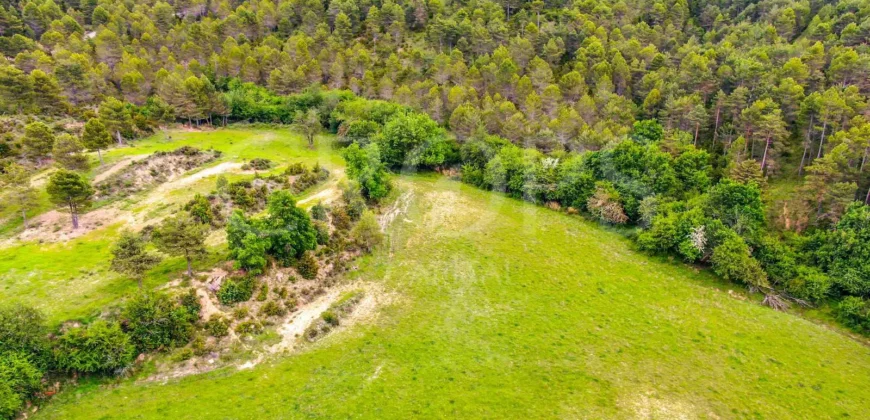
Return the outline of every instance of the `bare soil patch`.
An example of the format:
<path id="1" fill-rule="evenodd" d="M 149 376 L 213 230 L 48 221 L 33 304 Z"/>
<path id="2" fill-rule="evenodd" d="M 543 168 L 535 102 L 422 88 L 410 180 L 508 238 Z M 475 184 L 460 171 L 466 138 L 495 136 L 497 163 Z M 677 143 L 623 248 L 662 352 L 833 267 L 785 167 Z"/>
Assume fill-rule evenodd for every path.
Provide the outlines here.
<path id="1" fill-rule="evenodd" d="M 14 237 L 2 243 L 0 247 L 12 245 L 15 240 L 24 241 L 62 242 L 77 238 L 94 230 L 122 222 L 132 222 L 133 218 L 130 212 L 110 206 L 79 215 L 79 228 L 73 230 L 69 214 L 55 210 L 39 215 L 28 222 L 29 227 Z"/>

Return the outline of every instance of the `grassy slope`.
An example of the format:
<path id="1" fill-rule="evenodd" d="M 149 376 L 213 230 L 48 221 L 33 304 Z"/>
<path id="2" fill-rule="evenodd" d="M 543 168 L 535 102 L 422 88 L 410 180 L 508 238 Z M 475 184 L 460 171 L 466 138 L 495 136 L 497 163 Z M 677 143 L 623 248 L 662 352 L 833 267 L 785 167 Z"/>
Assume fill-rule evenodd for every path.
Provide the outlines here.
<path id="1" fill-rule="evenodd" d="M 65 243 L 41 244 L 32 241 L 0 249 L 0 301 L 17 301 L 43 309 L 52 324 L 68 319 L 94 316 L 102 309 L 137 290 L 135 282 L 118 276 L 109 270 L 109 249 L 121 227 L 115 223 Z M 339 167 L 342 159 L 332 149 L 328 138 L 320 138 L 317 150 L 308 150 L 304 138 L 287 130 L 228 129 L 216 131 L 196 132 L 171 131 L 167 134 L 162 133 L 137 141 L 126 147 L 113 149 L 103 154 L 107 167 L 125 157 L 175 149 L 186 144 L 203 149 L 213 148 L 224 152 L 219 162 L 240 162 L 257 157 L 269 158 L 281 165 L 291 162 L 303 162 L 309 166 L 317 162 L 329 168 Z M 197 192 L 206 193 L 213 189 L 216 176 L 205 178 L 182 189 L 170 191 L 157 209 L 140 209 L 136 204 L 146 193 L 126 198 L 123 207 L 134 212 L 165 212 L 187 201 Z M 145 282 L 146 286 L 155 287 L 162 285 L 174 274 L 183 270 L 181 259 L 175 258 L 165 261 L 151 272 Z M 20 227 L 20 219 L 11 219 L 0 227 L 1 234 Z M 101 168 L 94 167 L 91 176 Z M 51 208 L 43 206 L 39 210 L 46 211 Z M 96 154 L 93 158 L 96 167 Z"/>
<path id="2" fill-rule="evenodd" d="M 586 221 L 440 179 L 418 177 L 402 179 L 401 188 L 416 195 L 408 214 L 399 216 L 391 229 L 391 247 L 363 260 L 352 277 L 379 282 L 398 297 L 372 321 L 341 330 L 295 355 L 247 371 L 224 370 L 161 384 L 124 383 L 114 388 L 90 388 L 63 394 L 36 415 L 42 418 L 226 418 L 353 417 L 382 418 L 437 417 L 479 418 L 604 417 L 739 417 L 796 418 L 861 417 L 870 403 L 870 353 L 866 347 L 810 322 L 730 297 L 713 279 L 690 268 L 656 261 L 631 250 L 628 240 Z"/>

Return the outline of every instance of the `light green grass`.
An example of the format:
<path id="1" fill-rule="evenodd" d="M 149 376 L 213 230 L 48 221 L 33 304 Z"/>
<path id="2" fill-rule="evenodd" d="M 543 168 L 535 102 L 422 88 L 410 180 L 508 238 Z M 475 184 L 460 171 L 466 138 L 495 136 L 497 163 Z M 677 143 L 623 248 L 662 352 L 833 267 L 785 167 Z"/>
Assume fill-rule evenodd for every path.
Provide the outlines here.
<path id="1" fill-rule="evenodd" d="M 294 162 L 302 162 L 308 165 L 318 162 L 327 167 L 339 166 L 343 162 L 332 146 L 332 136 L 318 136 L 315 149 L 309 149 L 303 137 L 285 128 L 249 128 L 236 126 L 231 128 L 207 131 L 185 131 L 173 130 L 165 133 L 161 132 L 141 140 L 132 142 L 127 146 L 113 149 L 103 154 L 107 165 L 126 157 L 153 153 L 159 151 L 170 151 L 182 146 L 191 146 L 201 149 L 216 149 L 224 153 L 220 161 L 231 161 L 240 162 L 256 158 L 267 158 L 279 164 Z"/>
<path id="2" fill-rule="evenodd" d="M 399 188 L 414 195 L 408 213 L 397 217 L 390 230 L 389 245 L 363 260 L 350 278 L 382 284 L 390 298 L 372 319 L 338 331 L 288 357 L 244 371 L 226 369 L 163 383 L 124 383 L 111 387 L 91 386 L 65 392 L 34 416 L 48 419 L 253 418 L 659 418 L 802 418 L 865 417 L 870 401 L 870 350 L 825 327 L 730 296 L 721 282 L 685 266 L 654 260 L 631 250 L 630 241 L 587 221 L 433 177 L 402 177 Z"/>

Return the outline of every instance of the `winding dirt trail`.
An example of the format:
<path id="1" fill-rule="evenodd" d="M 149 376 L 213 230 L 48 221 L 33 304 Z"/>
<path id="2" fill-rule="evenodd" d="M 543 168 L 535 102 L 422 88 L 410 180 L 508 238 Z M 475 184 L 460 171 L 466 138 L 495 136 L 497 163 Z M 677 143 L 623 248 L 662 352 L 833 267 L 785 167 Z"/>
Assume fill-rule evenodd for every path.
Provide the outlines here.
<path id="1" fill-rule="evenodd" d="M 113 164 L 103 171 L 96 175 L 93 181 L 94 184 L 96 184 L 104 181 L 113 175 L 128 167 L 130 164 L 146 158 L 150 155 L 146 154 L 141 155 L 136 155 L 127 157 Z"/>

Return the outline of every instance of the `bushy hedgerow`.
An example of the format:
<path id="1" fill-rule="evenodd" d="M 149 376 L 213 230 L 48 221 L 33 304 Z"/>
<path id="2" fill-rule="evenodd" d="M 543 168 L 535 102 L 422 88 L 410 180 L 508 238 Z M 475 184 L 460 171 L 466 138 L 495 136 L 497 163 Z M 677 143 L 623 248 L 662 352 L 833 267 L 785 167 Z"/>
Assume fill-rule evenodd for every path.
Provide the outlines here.
<path id="1" fill-rule="evenodd" d="M 26 401 L 34 398 L 38 392 L 42 390 L 42 380 L 44 373 L 32 359 L 30 355 L 24 352 L 6 351 L 0 353 L 0 419 L 13 419 L 18 412 L 23 408 Z"/>
<path id="2" fill-rule="evenodd" d="M 836 307 L 836 315 L 838 320 L 849 327 L 859 332 L 865 333 L 870 332 L 870 305 L 867 300 L 856 296 L 847 296 L 840 301 Z"/>
<path id="3" fill-rule="evenodd" d="M 189 341 L 193 334 L 195 324 L 198 320 L 200 314 L 191 312 L 190 308 L 182 305 L 176 300 L 165 294 L 159 293 L 140 293 L 130 300 L 121 311 L 122 329 L 127 333 L 138 351 L 144 352 L 169 348 L 185 344 Z"/>
<path id="4" fill-rule="evenodd" d="M 117 323 L 111 323 L 101 320 L 85 326 L 72 328 L 64 332 L 57 340 L 54 350 L 58 368 L 63 370 L 90 373 L 107 373 L 127 367 L 133 360 L 135 356 L 135 349 L 128 335 L 123 332 Z"/>
<path id="5" fill-rule="evenodd" d="M 0 306 L 0 353 L 18 353 L 27 355 L 32 362 L 43 368 L 51 367 L 51 356 L 49 350 L 49 343 L 47 339 L 48 329 L 45 324 L 44 316 L 38 311 L 32 308 L 17 304 Z"/>

